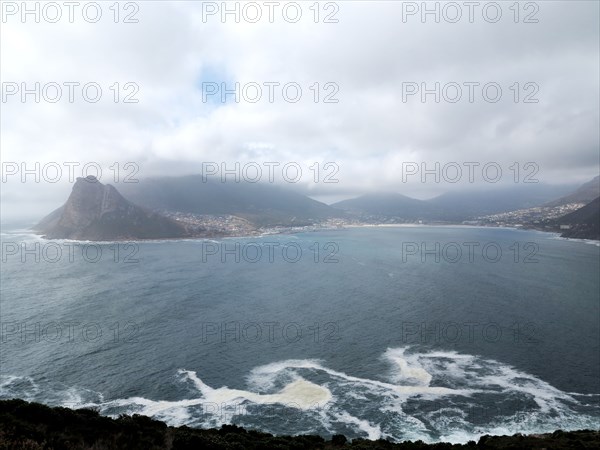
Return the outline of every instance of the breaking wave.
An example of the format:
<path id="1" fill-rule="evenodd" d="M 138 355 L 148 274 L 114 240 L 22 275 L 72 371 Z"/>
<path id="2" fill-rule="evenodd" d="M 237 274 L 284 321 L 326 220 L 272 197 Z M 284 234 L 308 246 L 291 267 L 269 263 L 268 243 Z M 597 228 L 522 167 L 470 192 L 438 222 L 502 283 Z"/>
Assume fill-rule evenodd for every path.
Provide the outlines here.
<path id="1" fill-rule="evenodd" d="M 226 423 L 232 423 L 277 434 L 292 434 L 317 433 L 325 436 L 342 433 L 350 437 L 387 438 L 395 441 L 420 440 L 431 443 L 440 441 L 463 443 L 487 434 L 541 433 L 562 429 L 597 428 L 600 412 L 597 394 L 565 393 L 538 378 L 497 361 L 451 351 L 414 352 L 407 348 L 389 348 L 382 356 L 390 370 L 376 378 L 363 378 L 329 368 L 319 360 L 287 360 L 256 367 L 246 377 L 246 389 L 208 386 L 194 371 L 181 369 L 176 374 L 176 383 L 185 386 L 192 395 L 180 400 L 154 400 L 142 397 L 132 397 L 105 401 L 101 394 L 82 389 L 41 386 L 29 377 L 5 376 L 0 380 L 0 398 L 22 398 L 26 400 L 77 408 L 91 407 L 106 415 L 140 414 L 164 421 L 173 426 L 214 427 Z"/>

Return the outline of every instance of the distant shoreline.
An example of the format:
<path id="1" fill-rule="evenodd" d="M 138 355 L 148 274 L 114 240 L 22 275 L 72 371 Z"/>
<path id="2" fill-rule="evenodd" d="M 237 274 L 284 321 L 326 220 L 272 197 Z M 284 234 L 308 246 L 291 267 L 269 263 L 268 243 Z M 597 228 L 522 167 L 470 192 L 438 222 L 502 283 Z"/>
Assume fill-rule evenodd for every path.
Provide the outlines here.
<path id="1" fill-rule="evenodd" d="M 376 224 L 365 223 L 361 224 L 350 224 L 337 227 L 330 227 L 317 225 L 305 227 L 299 228 L 290 227 L 275 231 L 261 232 L 259 228 L 256 234 L 245 234 L 215 235 L 203 237 L 199 236 L 165 238 L 151 239 L 129 238 L 119 238 L 108 240 L 97 240 L 46 238 L 42 233 L 38 233 L 33 230 L 29 230 L 23 229 L 10 231 L 34 235 L 49 242 L 58 241 L 81 243 L 107 244 L 117 242 L 136 242 L 153 243 L 187 241 L 220 241 L 226 239 L 240 239 L 263 238 L 271 235 L 275 236 L 292 235 L 303 233 L 334 231 L 348 229 L 371 228 L 422 228 L 426 227 L 437 228 L 444 228 L 503 229 L 517 231 L 534 231 L 551 235 L 558 239 L 577 242 L 600 243 L 599 239 L 568 237 L 563 237 L 560 232 L 552 230 L 547 230 L 531 227 L 478 225 L 458 224 L 446 224 L 384 223 Z"/>

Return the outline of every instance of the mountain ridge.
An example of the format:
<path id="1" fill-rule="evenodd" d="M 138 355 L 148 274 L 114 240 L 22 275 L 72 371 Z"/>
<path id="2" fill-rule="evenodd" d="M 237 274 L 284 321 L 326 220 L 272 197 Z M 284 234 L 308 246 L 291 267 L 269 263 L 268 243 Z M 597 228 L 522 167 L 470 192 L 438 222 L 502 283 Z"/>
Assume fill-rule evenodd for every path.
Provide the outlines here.
<path id="1" fill-rule="evenodd" d="M 542 204 L 568 192 L 572 187 L 532 184 L 531 185 L 511 186 L 493 190 L 463 191 L 451 192 L 426 200 L 418 200 L 399 193 L 384 192 L 380 193 L 372 193 L 335 203 L 331 206 L 342 209 L 349 213 L 363 217 L 368 216 L 409 221 L 423 220 L 427 221 L 460 222 L 491 214 L 512 211 Z"/>

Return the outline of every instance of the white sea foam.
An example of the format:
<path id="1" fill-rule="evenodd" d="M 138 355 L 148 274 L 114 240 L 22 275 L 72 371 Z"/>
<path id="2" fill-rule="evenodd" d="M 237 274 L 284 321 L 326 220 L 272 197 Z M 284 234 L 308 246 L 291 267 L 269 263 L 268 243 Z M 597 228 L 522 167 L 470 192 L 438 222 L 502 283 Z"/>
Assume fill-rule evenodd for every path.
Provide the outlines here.
<path id="1" fill-rule="evenodd" d="M 116 416 L 123 413 L 148 415 L 176 426 L 182 425 L 212 427 L 242 418 L 244 423 L 268 431 L 276 420 L 282 421 L 277 427 L 291 434 L 302 432 L 333 434 L 350 429 L 358 436 L 376 439 L 439 441 L 463 443 L 487 434 L 539 433 L 558 429 L 595 428 L 600 412 L 597 405 L 586 405 L 578 401 L 577 397 L 589 398 L 598 394 L 565 393 L 538 378 L 496 361 L 450 351 L 413 352 L 408 348 L 389 348 L 381 357 L 389 363 L 390 371 L 375 378 L 363 378 L 329 368 L 320 360 L 284 360 L 256 367 L 246 376 L 246 389 L 232 389 L 226 386 L 212 387 L 206 384 L 196 372 L 184 369 L 178 372 L 180 381 L 189 385 L 197 394 L 191 398 L 169 401 L 135 397 L 105 401 L 97 395 L 98 401 L 85 401 L 94 397 L 92 393 L 69 390 L 59 397 L 69 406 L 96 407 L 104 414 Z M 16 387 L 28 392 L 29 399 L 43 401 L 40 396 L 48 394 L 31 380 L 21 377 L 3 377 L 0 381 L 0 392 L 3 398 L 14 395 Z M 296 429 L 282 411 L 287 411 L 306 421 Z M 576 408 L 584 406 L 589 409 L 585 414 Z M 520 406 L 515 406 L 514 401 L 521 401 Z"/>
<path id="2" fill-rule="evenodd" d="M 408 379 L 417 381 L 421 385 L 428 386 L 432 378 L 431 374 L 421 367 L 415 366 L 410 366 L 404 358 L 404 349 L 388 349 L 384 355 L 388 360 L 397 365 L 399 372 L 396 377 L 401 380 Z"/>
<path id="3" fill-rule="evenodd" d="M 40 392 L 39 385 L 29 376 L 1 375 L 0 378 L 0 398 L 12 398 L 16 397 L 24 399 L 24 400 L 33 401 Z"/>
<path id="4" fill-rule="evenodd" d="M 571 238 L 559 236 L 561 235 L 557 233 L 556 235 L 551 238 L 551 239 L 560 240 L 566 241 L 583 243 L 595 246 L 600 247 L 600 242 L 599 240 L 587 239 Z"/>
<path id="5" fill-rule="evenodd" d="M 188 371 L 182 371 L 191 380 L 202 394 L 205 401 L 212 402 L 219 404 L 245 400 L 258 404 L 280 404 L 305 410 L 318 405 L 323 405 L 329 402 L 332 398 L 331 392 L 325 387 L 316 384 L 299 377 L 274 394 L 262 394 L 246 390 L 232 389 L 225 387 L 215 389 L 211 388 L 201 381 L 194 372 Z"/>
<path id="6" fill-rule="evenodd" d="M 347 425 L 349 424 L 354 425 L 360 430 L 367 434 L 368 439 L 375 440 L 382 438 L 382 432 L 380 426 L 371 424 L 369 421 L 360 419 L 344 411 L 341 413 L 336 415 L 335 418 L 341 422 Z"/>

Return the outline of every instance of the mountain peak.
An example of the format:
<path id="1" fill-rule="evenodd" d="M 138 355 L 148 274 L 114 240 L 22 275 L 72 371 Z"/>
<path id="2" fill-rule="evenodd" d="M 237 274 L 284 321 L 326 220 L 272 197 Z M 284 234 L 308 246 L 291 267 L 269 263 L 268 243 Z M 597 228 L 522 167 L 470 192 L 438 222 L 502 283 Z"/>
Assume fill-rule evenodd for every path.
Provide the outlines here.
<path id="1" fill-rule="evenodd" d="M 181 225 L 163 216 L 144 210 L 125 199 L 114 186 L 102 184 L 95 176 L 77 178 L 67 202 L 61 207 L 42 220 L 35 228 L 49 238 L 97 240 L 138 239 L 150 239 L 180 237 L 186 236 L 186 231 Z"/>
<path id="2" fill-rule="evenodd" d="M 94 182 L 92 183 L 99 182 L 99 180 L 93 175 L 89 175 L 85 177 L 78 177 L 76 178 L 76 182 L 86 181 L 87 182 Z"/>
<path id="3" fill-rule="evenodd" d="M 125 212 L 130 208 L 135 206 L 126 201 L 112 185 L 105 185 L 99 182 L 95 176 L 89 176 L 85 178 L 77 178 L 70 195 L 65 205 L 62 220 L 62 225 L 67 227 L 78 228 L 87 227 L 94 221 L 99 219 L 105 214 L 113 212 Z"/>

